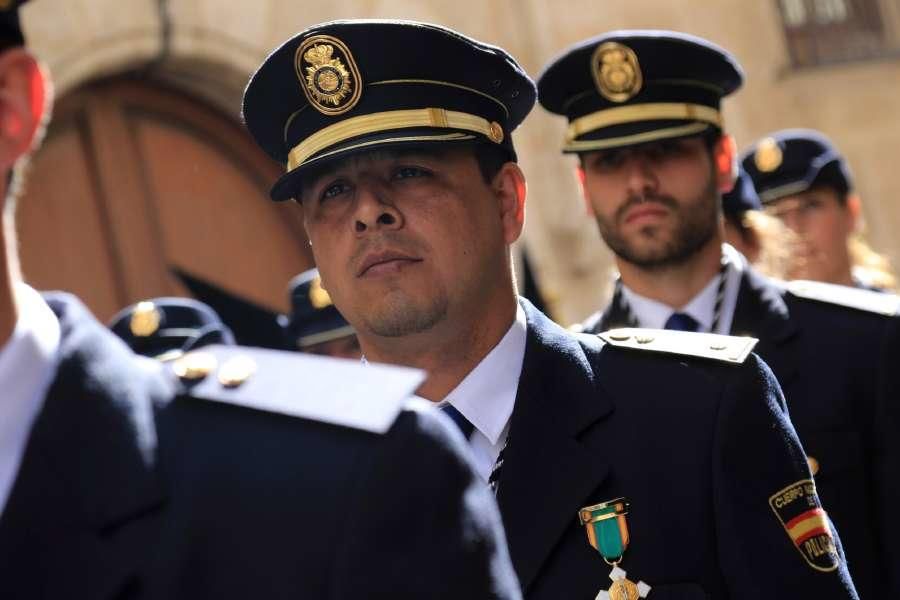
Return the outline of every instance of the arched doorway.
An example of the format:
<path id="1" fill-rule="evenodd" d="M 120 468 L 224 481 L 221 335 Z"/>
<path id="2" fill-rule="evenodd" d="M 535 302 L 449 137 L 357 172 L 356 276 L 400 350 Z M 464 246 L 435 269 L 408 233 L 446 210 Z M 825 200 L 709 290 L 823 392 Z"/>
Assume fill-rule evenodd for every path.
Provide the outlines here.
<path id="1" fill-rule="evenodd" d="M 78 294 L 103 321 L 122 307 L 143 298 L 164 295 L 190 295 L 169 269 L 176 267 L 262 306 L 282 311 L 287 309 L 286 283 L 293 275 L 313 265 L 296 207 L 271 203 L 266 192 L 282 169 L 257 149 L 241 126 L 213 109 L 179 93 L 149 83 L 119 78 L 83 87 L 59 101 L 47 138 L 33 161 L 25 195 L 18 206 L 18 230 L 25 279 L 38 289 L 63 289 Z"/>

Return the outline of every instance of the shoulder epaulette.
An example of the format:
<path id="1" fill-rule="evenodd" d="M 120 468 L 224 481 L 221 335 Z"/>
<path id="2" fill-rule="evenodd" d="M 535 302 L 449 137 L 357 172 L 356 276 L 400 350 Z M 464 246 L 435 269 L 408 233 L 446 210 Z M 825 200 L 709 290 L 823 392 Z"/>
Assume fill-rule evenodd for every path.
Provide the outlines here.
<path id="1" fill-rule="evenodd" d="M 424 373 L 416 369 L 370 364 L 292 352 L 234 346 L 212 345 L 186 354 L 168 363 L 171 370 L 186 386 L 185 395 L 203 400 L 219 402 L 379 433 L 386 433 L 407 401 L 424 379 Z"/>
<path id="2" fill-rule="evenodd" d="M 611 346 L 638 350 L 709 359 L 736 364 L 742 364 L 758 342 L 756 338 L 656 329 L 630 328 L 612 329 L 597 335 Z"/>
<path id="3" fill-rule="evenodd" d="M 786 283 L 787 289 L 791 294 L 800 298 L 834 304 L 859 310 L 890 316 L 897 315 L 900 310 L 900 297 L 892 294 L 833 284 L 814 281 L 797 280 Z"/>

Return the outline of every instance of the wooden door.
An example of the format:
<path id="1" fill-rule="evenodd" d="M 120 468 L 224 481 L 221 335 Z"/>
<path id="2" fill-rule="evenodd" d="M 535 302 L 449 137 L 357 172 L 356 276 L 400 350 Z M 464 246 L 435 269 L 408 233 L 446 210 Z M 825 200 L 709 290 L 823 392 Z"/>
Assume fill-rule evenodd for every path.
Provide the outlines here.
<path id="1" fill-rule="evenodd" d="M 59 101 L 46 141 L 33 160 L 24 197 L 18 207 L 18 232 L 25 279 L 38 289 L 63 289 L 79 295 L 102 321 L 127 304 L 156 295 L 190 295 L 169 270 L 174 266 L 257 304 L 283 312 L 288 308 L 286 285 L 291 277 L 313 265 L 297 206 L 291 203 L 276 204 L 268 199 L 268 190 L 282 169 L 256 148 L 235 118 L 229 118 L 192 99 L 146 83 L 122 80 L 92 84 Z"/>

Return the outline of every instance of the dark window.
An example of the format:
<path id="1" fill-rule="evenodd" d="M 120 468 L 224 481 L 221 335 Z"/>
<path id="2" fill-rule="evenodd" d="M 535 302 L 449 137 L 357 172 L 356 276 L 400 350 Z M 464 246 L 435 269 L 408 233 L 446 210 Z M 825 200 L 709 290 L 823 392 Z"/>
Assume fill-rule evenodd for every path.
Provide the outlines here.
<path id="1" fill-rule="evenodd" d="M 776 0 L 781 13 L 792 64 L 796 67 L 802 67 L 872 58 L 885 53 L 884 28 L 877 0 Z"/>

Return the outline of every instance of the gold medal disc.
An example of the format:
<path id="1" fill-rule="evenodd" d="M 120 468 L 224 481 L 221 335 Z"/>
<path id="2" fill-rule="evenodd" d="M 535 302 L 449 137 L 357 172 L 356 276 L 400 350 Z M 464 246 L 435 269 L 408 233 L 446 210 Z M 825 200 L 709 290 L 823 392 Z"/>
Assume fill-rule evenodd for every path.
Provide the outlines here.
<path id="1" fill-rule="evenodd" d="M 640 595 L 636 584 L 627 579 L 623 578 L 613 582 L 608 591 L 610 600 L 640 600 Z"/>

